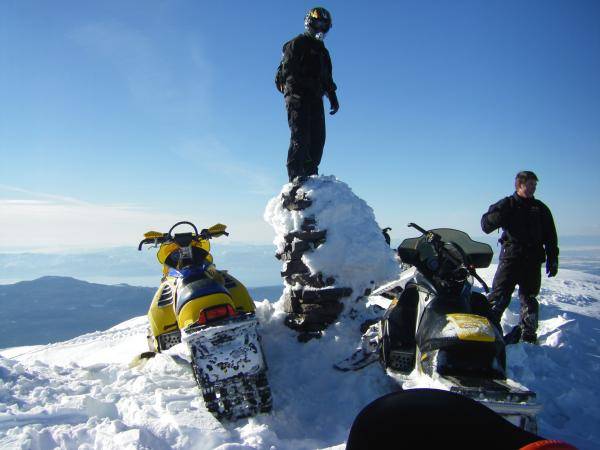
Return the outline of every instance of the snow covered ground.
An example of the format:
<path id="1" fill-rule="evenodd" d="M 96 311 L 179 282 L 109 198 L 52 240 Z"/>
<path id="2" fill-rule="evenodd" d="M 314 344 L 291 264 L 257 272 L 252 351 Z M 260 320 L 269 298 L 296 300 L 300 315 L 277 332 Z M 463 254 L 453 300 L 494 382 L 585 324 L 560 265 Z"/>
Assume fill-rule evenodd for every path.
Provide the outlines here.
<path id="1" fill-rule="evenodd" d="M 49 345 L 6 349 L 0 352 L 0 448 L 45 449 L 55 448 L 76 449 L 211 449 L 230 450 L 253 449 L 304 449 L 343 448 L 350 425 L 361 408 L 374 399 L 398 388 L 376 363 L 359 372 L 341 373 L 332 369 L 332 363 L 350 354 L 358 340 L 358 333 L 333 325 L 322 339 L 301 344 L 296 341 L 296 333 L 283 326 L 282 302 L 270 303 L 266 300 L 257 303 L 274 400 L 273 413 L 222 425 L 206 411 L 187 365 L 178 359 L 162 354 L 135 367 L 128 367 L 135 355 L 145 350 L 146 317 L 134 318 L 108 330 L 84 335 L 67 341 Z M 564 439 L 583 449 L 600 448 L 600 350 L 600 276 L 562 269 L 556 279 L 544 279 L 541 295 L 541 346 L 522 344 L 508 348 L 509 376 L 536 391 L 544 408 L 540 416 L 540 433 L 546 437 Z M 514 300 L 503 321 L 506 328 L 517 322 L 518 301 Z M 495 266 L 481 272 L 486 281 L 491 281 Z"/>
<path id="2" fill-rule="evenodd" d="M 283 302 L 257 301 L 257 305 L 274 404 L 270 414 L 221 425 L 204 407 L 185 356 L 182 344 L 139 364 L 132 364 L 135 356 L 146 350 L 146 316 L 134 318 L 109 329 L 83 335 L 67 341 L 47 345 L 11 348 L 0 351 L 0 448 L 33 449 L 210 449 L 231 450 L 254 449 L 343 449 L 351 425 L 358 412 L 371 401 L 400 387 L 377 363 L 355 373 L 334 371 L 333 364 L 350 355 L 360 340 L 361 309 L 366 303 L 353 297 L 346 299 L 346 309 L 360 311 L 355 315 L 345 313 L 318 338 L 302 344 L 297 341 L 297 333 L 283 326 Z M 600 448 L 600 349 L 600 275 L 561 268 L 557 279 L 544 279 L 541 294 L 540 346 L 522 344 L 508 348 L 508 376 L 535 391 L 543 408 L 539 417 L 540 433 L 547 438 L 565 439 L 583 449 Z M 290 212 L 280 207 L 278 197 L 271 201 L 264 216 L 276 230 L 275 245 L 281 246 L 282 235 L 301 226 L 304 214 L 315 215 L 321 228 L 328 230 L 327 243 L 302 257 L 310 268 L 334 274 L 336 281 L 360 294 L 372 281 L 380 283 L 394 275 L 398 267 L 383 239 L 370 208 L 334 176 L 308 180 L 303 189 L 316 200 L 305 212 Z M 514 300 L 503 320 L 506 331 L 518 321 L 518 300 Z M 492 266 L 480 274 L 490 283 L 496 268 Z"/>

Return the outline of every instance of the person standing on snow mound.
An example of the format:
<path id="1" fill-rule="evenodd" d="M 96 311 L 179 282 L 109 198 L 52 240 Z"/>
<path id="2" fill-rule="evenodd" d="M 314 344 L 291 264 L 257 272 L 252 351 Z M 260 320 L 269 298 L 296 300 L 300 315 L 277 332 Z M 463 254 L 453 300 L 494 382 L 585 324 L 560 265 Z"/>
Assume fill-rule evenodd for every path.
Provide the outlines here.
<path id="1" fill-rule="evenodd" d="M 509 305 L 515 286 L 519 284 L 520 314 L 520 323 L 505 337 L 506 343 L 515 343 L 521 340 L 532 343 L 537 343 L 538 312 L 539 306 L 536 297 L 539 293 L 541 284 L 541 264 L 546 260 L 546 272 L 549 278 L 557 275 L 559 249 L 557 245 L 557 235 L 553 218 L 549 208 L 534 196 L 538 180 L 537 176 L 532 171 L 523 171 L 516 174 L 515 185 L 516 191 L 512 196 L 506 197 L 489 207 L 488 212 L 483 215 L 481 221 L 482 230 L 488 234 L 501 227 L 503 232 L 499 241 L 502 245 L 499 260 L 499 265 L 493 281 L 492 291 L 488 297 L 492 310 L 492 318 L 499 327 L 502 314 Z"/>
<path id="2" fill-rule="evenodd" d="M 323 39 L 332 26 L 331 15 L 325 8 L 317 7 L 309 10 L 305 18 L 305 32 L 286 43 L 283 47 L 283 57 L 276 74 L 275 83 L 278 90 L 284 94 L 291 136 L 287 162 L 288 177 L 291 183 L 298 177 L 301 183 L 307 176 L 318 174 L 318 166 L 321 160 L 325 141 L 325 121 L 322 95 L 327 95 L 331 104 L 330 115 L 335 114 L 339 108 L 336 92 L 337 87 L 332 78 L 332 67 L 329 51 L 324 47 Z"/>

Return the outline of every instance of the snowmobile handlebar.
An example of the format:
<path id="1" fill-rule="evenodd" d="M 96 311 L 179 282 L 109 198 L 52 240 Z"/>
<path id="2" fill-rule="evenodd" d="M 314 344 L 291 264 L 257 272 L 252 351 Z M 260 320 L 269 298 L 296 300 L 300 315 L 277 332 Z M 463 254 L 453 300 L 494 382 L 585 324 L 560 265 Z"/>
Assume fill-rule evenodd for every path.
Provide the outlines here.
<path id="1" fill-rule="evenodd" d="M 167 236 L 172 236 L 172 233 L 175 228 L 181 225 L 188 225 L 192 227 L 196 236 L 200 235 L 199 234 L 197 229 L 195 225 L 192 223 L 188 221 L 181 221 L 179 222 L 178 222 L 172 226 L 167 234 L 169 235 Z"/>
<path id="2" fill-rule="evenodd" d="M 412 227 L 416 229 L 421 232 L 421 233 L 426 234 L 429 232 L 418 225 L 414 223 L 410 222 L 412 223 L 408 223 L 407 227 Z"/>
<path id="3" fill-rule="evenodd" d="M 155 245 L 167 242 L 174 241 L 181 245 L 189 245 L 190 241 L 207 240 L 224 235 L 228 236 L 230 234 L 225 231 L 226 226 L 221 224 L 217 224 L 207 229 L 203 229 L 199 232 L 194 224 L 188 221 L 180 221 L 171 227 L 168 233 L 163 234 L 156 232 L 152 232 L 146 233 L 145 237 L 139 244 L 138 251 L 141 251 L 143 244 L 153 244 Z M 188 225 L 193 228 L 193 232 L 173 234 L 173 230 L 180 225 Z"/>
<path id="4" fill-rule="evenodd" d="M 167 241 L 170 236 L 168 234 L 164 234 L 163 236 L 152 237 L 146 238 L 141 241 L 138 246 L 138 251 L 141 251 L 144 244 L 158 244 Z"/>
<path id="5" fill-rule="evenodd" d="M 480 283 L 487 295 L 490 291 L 489 288 L 485 281 L 478 275 L 474 267 L 469 267 L 468 270 L 471 275 Z"/>
<path id="6" fill-rule="evenodd" d="M 429 231 L 416 224 L 411 222 L 406 226 L 411 227 L 412 227 L 416 229 L 422 233 L 424 235 L 426 235 L 429 241 L 432 242 L 434 241 L 441 242 L 441 238 L 438 234 L 431 231 Z"/>
<path id="7" fill-rule="evenodd" d="M 444 249 L 442 240 L 440 235 L 431 231 L 429 231 L 416 224 L 411 222 L 408 226 L 416 229 L 422 233 L 423 235 L 427 236 L 428 241 L 433 243 L 439 253 L 443 254 L 445 249 Z M 478 275 L 474 267 L 470 265 L 466 267 L 462 266 L 468 271 L 468 273 L 472 276 L 480 283 L 486 293 L 489 293 L 489 288 L 485 281 Z M 457 247 L 463 255 L 464 257 L 464 254 L 460 248 L 461 247 Z"/>

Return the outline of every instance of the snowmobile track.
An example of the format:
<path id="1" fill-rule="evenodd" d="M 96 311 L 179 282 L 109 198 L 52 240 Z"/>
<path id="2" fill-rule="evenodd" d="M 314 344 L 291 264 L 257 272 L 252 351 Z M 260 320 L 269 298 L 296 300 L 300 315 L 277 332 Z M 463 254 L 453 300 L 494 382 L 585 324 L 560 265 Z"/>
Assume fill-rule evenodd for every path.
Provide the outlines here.
<path id="1" fill-rule="evenodd" d="M 196 365 L 192 364 L 193 375 L 201 391 L 206 407 L 219 421 L 224 420 L 232 421 L 262 413 L 269 413 L 272 408 L 272 396 L 265 369 L 255 375 L 240 375 L 212 383 L 203 382 L 200 374 Z"/>

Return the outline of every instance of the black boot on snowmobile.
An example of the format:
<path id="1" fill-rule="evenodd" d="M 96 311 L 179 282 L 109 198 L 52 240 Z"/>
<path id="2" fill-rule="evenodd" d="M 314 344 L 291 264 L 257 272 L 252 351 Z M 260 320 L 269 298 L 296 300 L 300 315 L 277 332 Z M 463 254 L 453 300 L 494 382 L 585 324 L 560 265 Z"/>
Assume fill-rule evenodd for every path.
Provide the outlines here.
<path id="1" fill-rule="evenodd" d="M 513 345 L 519 343 L 521 339 L 522 334 L 522 330 L 520 325 L 515 325 L 511 330 L 511 331 L 506 334 L 503 339 L 506 345 Z"/>

